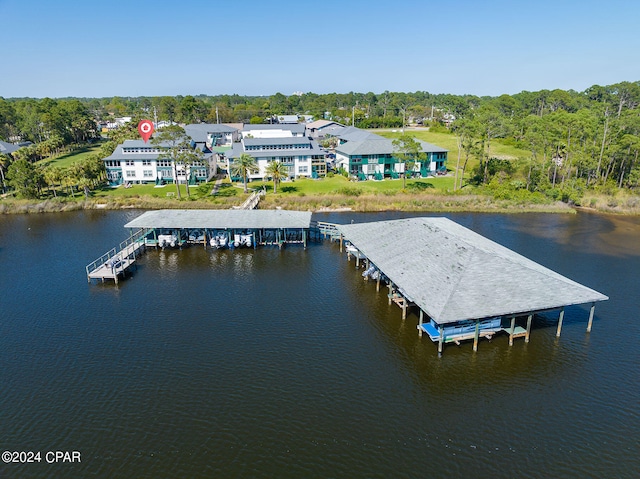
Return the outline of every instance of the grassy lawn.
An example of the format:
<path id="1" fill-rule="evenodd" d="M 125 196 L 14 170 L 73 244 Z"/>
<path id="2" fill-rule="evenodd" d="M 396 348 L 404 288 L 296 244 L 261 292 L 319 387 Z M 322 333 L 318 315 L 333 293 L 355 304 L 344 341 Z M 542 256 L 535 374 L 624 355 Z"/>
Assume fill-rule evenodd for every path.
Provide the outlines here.
<path id="1" fill-rule="evenodd" d="M 456 136 L 452 133 L 440 132 L 431 132 L 427 130 L 413 130 L 409 129 L 404 132 L 420 140 L 436 145 L 449 150 L 448 157 L 447 166 L 449 170 L 455 169 L 458 156 L 458 148 Z M 507 159 L 527 158 L 531 156 L 530 152 L 513 146 L 504 144 L 499 140 L 493 140 L 491 143 L 491 155 L 497 157 Z M 399 130 L 395 132 L 387 130 L 371 130 L 371 131 L 384 137 L 392 139 L 400 137 L 402 134 Z M 470 159 L 470 166 L 477 164 L 477 160 L 474 159 L 472 163 Z"/>
<path id="2" fill-rule="evenodd" d="M 100 152 L 100 144 L 95 144 L 95 145 L 84 147 L 73 152 L 69 153 L 53 158 L 47 158 L 37 163 L 44 166 L 49 165 L 65 168 L 90 156 Z"/>
<path id="3" fill-rule="evenodd" d="M 278 188 L 277 195 L 296 195 L 300 196 L 313 195 L 344 194 L 348 196 L 355 196 L 368 193 L 386 193 L 401 192 L 403 184 L 402 179 L 388 179 L 380 181 L 371 180 L 354 182 L 337 174 L 336 176 L 319 179 L 300 179 L 293 181 L 281 182 Z M 422 191 L 429 190 L 435 192 L 442 192 L 453 188 L 453 178 L 448 176 L 423 179 L 407 179 L 407 191 Z M 256 189 L 266 187 L 268 194 L 273 195 L 273 181 L 257 181 L 249 183 L 249 188 Z"/>

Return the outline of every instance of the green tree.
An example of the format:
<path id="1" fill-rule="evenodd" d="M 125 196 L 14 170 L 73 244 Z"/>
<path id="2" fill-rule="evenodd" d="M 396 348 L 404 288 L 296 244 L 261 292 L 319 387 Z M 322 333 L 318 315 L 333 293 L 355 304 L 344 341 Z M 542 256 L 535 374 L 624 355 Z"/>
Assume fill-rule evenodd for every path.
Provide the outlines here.
<path id="1" fill-rule="evenodd" d="M 242 153 L 240 157 L 236 160 L 232 161 L 230 165 L 230 169 L 233 176 L 242 176 L 243 180 L 244 189 L 244 193 L 248 193 L 247 180 L 247 175 L 253 172 L 258 171 L 258 167 L 255 159 L 250 155 L 246 153 Z"/>
<path id="2" fill-rule="evenodd" d="M 29 162 L 24 159 L 20 159 L 13 162 L 9 167 L 7 173 L 7 178 L 9 183 L 21 197 L 29 199 L 37 199 L 40 193 L 42 184 L 42 175 L 38 166 Z"/>
<path id="3" fill-rule="evenodd" d="M 426 159 L 426 156 L 422 149 L 421 143 L 407 133 L 392 141 L 393 146 L 396 151 L 396 157 L 404 164 L 403 185 L 404 190 L 406 187 L 406 177 L 408 172 L 414 169 L 416 162 Z"/>
<path id="4" fill-rule="evenodd" d="M 272 178 L 274 183 L 273 188 L 274 193 L 277 193 L 277 186 L 280 182 L 282 178 L 288 176 L 288 171 L 284 164 L 278 161 L 272 161 L 266 166 L 265 173 Z"/>
<path id="5" fill-rule="evenodd" d="M 0 180 L 2 184 L 2 192 L 6 194 L 6 187 L 5 172 L 11 163 L 11 156 L 6 154 L 0 154 Z"/>
<path id="6" fill-rule="evenodd" d="M 174 178 L 178 199 L 182 199 L 179 186 L 178 167 L 184 168 L 184 173 L 188 176 L 190 166 L 201 160 L 202 156 L 200 152 L 192 148 L 190 144 L 191 140 L 183 128 L 177 125 L 171 125 L 160 130 L 155 134 L 151 142 L 159 147 L 164 151 L 158 155 L 158 160 L 167 159 L 172 162 Z M 187 194 L 189 195 L 188 177 L 187 179 Z"/>

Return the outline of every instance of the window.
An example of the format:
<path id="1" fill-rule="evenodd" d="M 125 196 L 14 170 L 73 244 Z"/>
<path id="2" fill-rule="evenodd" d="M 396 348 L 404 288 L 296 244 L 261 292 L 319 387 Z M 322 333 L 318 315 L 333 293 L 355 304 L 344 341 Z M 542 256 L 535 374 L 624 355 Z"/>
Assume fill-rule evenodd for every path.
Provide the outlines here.
<path id="1" fill-rule="evenodd" d="M 146 159 L 148 160 L 143 160 L 142 162 L 143 166 L 150 166 L 151 164 L 151 160 L 150 160 Z"/>
<path id="2" fill-rule="evenodd" d="M 134 160 L 126 160 L 126 166 L 134 166 Z"/>
<path id="3" fill-rule="evenodd" d="M 304 174 L 308 173 L 308 166 L 300 166 L 299 168 L 299 172 L 300 174 Z"/>
<path id="4" fill-rule="evenodd" d="M 144 170 L 143 172 L 143 176 L 146 178 L 151 178 L 155 175 L 153 175 L 153 170 Z"/>
<path id="5" fill-rule="evenodd" d="M 134 178 L 136 177 L 136 173 L 135 170 L 127 170 L 126 172 L 126 176 L 130 178 Z"/>

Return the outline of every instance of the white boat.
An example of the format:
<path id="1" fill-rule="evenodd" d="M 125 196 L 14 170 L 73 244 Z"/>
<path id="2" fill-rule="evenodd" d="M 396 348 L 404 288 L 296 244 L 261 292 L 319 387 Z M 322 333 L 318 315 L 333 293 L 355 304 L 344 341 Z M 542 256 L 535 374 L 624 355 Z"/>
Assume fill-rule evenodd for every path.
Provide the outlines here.
<path id="1" fill-rule="evenodd" d="M 211 247 L 214 247 L 218 249 L 225 248 L 227 245 L 227 236 L 224 234 L 218 234 L 218 235 L 211 237 L 210 242 Z"/>
<path id="2" fill-rule="evenodd" d="M 250 234 L 234 234 L 234 237 L 233 246 L 237 248 L 238 247 L 251 247 L 252 245 L 252 235 Z"/>
<path id="3" fill-rule="evenodd" d="M 161 234 L 159 235 L 158 236 L 158 245 L 162 247 L 163 248 L 168 246 L 175 247 L 178 243 L 178 238 L 176 235 L 172 234 Z"/>
<path id="4" fill-rule="evenodd" d="M 351 255 L 357 258 L 364 259 L 365 255 L 362 253 L 354 246 L 350 243 L 346 243 L 345 245 L 345 249 L 348 255 Z"/>

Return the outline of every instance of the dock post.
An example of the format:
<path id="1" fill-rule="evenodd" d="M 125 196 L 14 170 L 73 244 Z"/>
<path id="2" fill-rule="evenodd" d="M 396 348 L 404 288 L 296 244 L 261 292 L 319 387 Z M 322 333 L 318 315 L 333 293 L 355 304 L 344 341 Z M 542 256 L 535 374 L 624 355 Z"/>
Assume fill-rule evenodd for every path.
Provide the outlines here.
<path id="1" fill-rule="evenodd" d="M 530 336 L 530 332 L 532 321 L 533 316 L 534 315 L 530 314 L 527 319 L 527 325 L 525 337 L 525 343 L 528 343 L 529 341 Z"/>
<path id="2" fill-rule="evenodd" d="M 476 352 L 477 352 L 478 347 L 479 333 L 479 320 L 476 320 L 475 329 L 474 340 L 473 347 L 473 351 Z"/>
<path id="3" fill-rule="evenodd" d="M 307 231 L 303 229 L 302 231 L 303 245 L 303 246 L 306 251 L 307 245 Z"/>
<path id="4" fill-rule="evenodd" d="M 368 271 L 370 263 L 368 258 L 366 258 L 365 263 L 365 270 Z M 368 281 L 369 279 L 369 275 L 366 275 L 364 278 L 365 281 Z"/>
<path id="5" fill-rule="evenodd" d="M 423 331 L 422 327 L 423 321 L 423 316 L 424 314 L 422 309 L 420 309 L 419 318 L 418 330 L 419 332 L 419 337 L 422 337 Z"/>
<path id="6" fill-rule="evenodd" d="M 388 299 L 388 303 L 390 306 L 392 302 L 393 288 L 393 284 L 391 281 L 388 286 L 389 290 Z"/>
<path id="7" fill-rule="evenodd" d="M 343 250 L 343 236 L 344 235 L 340 234 L 340 250 L 338 251 L 342 252 Z"/>
<path id="8" fill-rule="evenodd" d="M 438 351 L 438 356 L 441 357 L 442 355 L 443 348 L 444 334 L 444 329 L 442 325 L 440 325 L 439 328 L 439 332 Z"/>
<path id="9" fill-rule="evenodd" d="M 403 297 L 402 304 L 402 320 L 405 320 L 407 315 L 407 299 Z"/>
<path id="10" fill-rule="evenodd" d="M 376 285 L 376 290 L 378 293 L 380 289 L 381 273 L 382 272 L 378 271 L 378 275 Z"/>
<path id="11" fill-rule="evenodd" d="M 516 318 L 514 315 L 511 319 L 511 323 L 509 335 L 509 346 L 512 346 L 513 344 L 513 337 L 515 329 L 515 322 Z"/>
<path id="12" fill-rule="evenodd" d="M 591 305 L 589 318 L 587 328 L 587 333 L 590 333 L 591 331 L 594 314 L 595 308 L 595 303 L 592 303 Z"/>
<path id="13" fill-rule="evenodd" d="M 556 337 L 560 337 L 562 326 L 564 315 L 564 308 L 562 308 L 560 312 L 558 323 L 557 331 L 556 333 Z"/>

